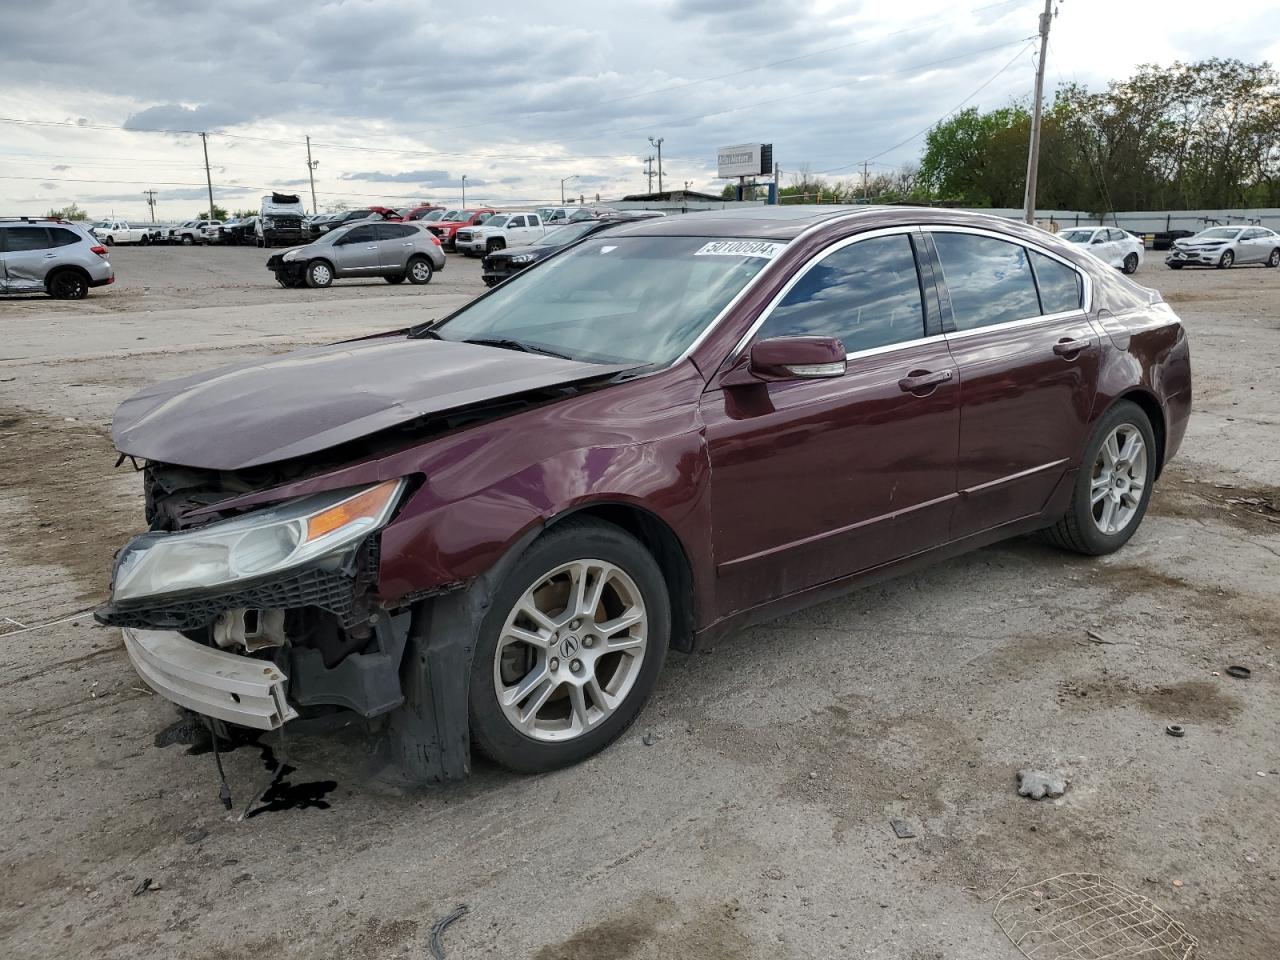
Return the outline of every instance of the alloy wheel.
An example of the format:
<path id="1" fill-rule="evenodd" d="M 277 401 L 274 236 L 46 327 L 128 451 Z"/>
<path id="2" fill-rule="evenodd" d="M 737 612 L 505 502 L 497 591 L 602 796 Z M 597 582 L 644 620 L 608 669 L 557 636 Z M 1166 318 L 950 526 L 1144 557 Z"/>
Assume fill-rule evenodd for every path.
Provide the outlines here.
<path id="1" fill-rule="evenodd" d="M 1100 448 L 1093 467 L 1090 494 L 1091 512 L 1095 525 L 1101 533 L 1111 536 L 1124 531 L 1139 513 L 1148 477 L 1148 459 L 1146 446 L 1142 434 L 1136 425 L 1123 422 L 1110 433 Z"/>
<path id="2" fill-rule="evenodd" d="M 416 261 L 412 267 L 412 273 L 413 279 L 421 283 L 430 280 L 431 276 L 431 268 L 429 264 L 424 261 Z"/>
<path id="3" fill-rule="evenodd" d="M 1280 266 L 1280 249 L 1272 250 L 1267 262 L 1269 266 L 1274 267 Z"/>
<path id="4" fill-rule="evenodd" d="M 633 579 L 621 567 L 596 559 L 582 559 L 563 564 L 541 576 L 523 593 L 507 617 L 494 654 L 493 677 L 497 699 L 508 722 L 519 732 L 537 741 L 570 741 L 598 727 L 624 702 L 635 685 L 647 649 L 649 619 L 642 594 Z"/>

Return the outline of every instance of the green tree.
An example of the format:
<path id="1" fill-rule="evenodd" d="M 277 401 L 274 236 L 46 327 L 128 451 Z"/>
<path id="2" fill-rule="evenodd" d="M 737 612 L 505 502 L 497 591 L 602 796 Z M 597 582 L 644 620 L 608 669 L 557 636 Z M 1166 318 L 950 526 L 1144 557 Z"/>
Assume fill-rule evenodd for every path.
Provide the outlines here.
<path id="1" fill-rule="evenodd" d="M 48 217 L 72 221 L 86 221 L 90 219 L 87 213 L 74 202 L 60 209 L 51 209 L 47 215 Z"/>
<path id="2" fill-rule="evenodd" d="M 212 216 L 206 212 L 201 212 L 197 215 L 197 219 L 204 219 L 225 220 L 229 217 L 227 210 L 215 203 L 213 206 L 213 212 Z"/>

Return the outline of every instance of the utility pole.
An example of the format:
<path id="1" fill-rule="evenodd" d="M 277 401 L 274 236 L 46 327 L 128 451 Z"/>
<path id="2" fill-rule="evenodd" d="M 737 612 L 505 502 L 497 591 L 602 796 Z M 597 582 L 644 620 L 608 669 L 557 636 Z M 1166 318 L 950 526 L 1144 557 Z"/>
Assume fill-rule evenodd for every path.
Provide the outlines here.
<path id="1" fill-rule="evenodd" d="M 650 137 L 649 141 L 657 150 L 658 176 L 658 190 L 660 194 L 663 190 L 662 145 L 665 139 L 661 137 L 657 138 Z"/>
<path id="2" fill-rule="evenodd" d="M 863 168 L 863 192 L 864 202 L 869 201 L 869 173 L 868 169 L 869 165 L 869 161 L 864 161 Z"/>
<path id="3" fill-rule="evenodd" d="M 573 175 L 560 179 L 561 205 L 565 205 L 565 183 L 573 179 L 577 179 L 579 175 Z"/>
<path id="4" fill-rule="evenodd" d="M 147 202 L 150 209 L 150 219 L 151 223 L 155 223 L 155 192 L 153 188 L 143 192 L 143 195 L 147 197 Z"/>
<path id="5" fill-rule="evenodd" d="M 308 168 L 309 172 L 310 186 L 313 203 L 313 207 L 312 212 L 314 216 L 318 211 L 314 182 L 314 170 L 318 165 L 318 161 L 313 161 L 311 155 L 310 140 L 309 135 L 306 138 Z"/>
<path id="6" fill-rule="evenodd" d="M 1047 47 L 1052 17 L 1052 0 L 1045 0 L 1044 10 L 1039 20 L 1040 50 L 1035 83 L 1034 105 L 1029 147 L 1024 210 L 1024 219 L 1026 223 L 1033 224 L 1035 220 L 1036 197 L 1042 114 L 1043 87 Z"/>
<path id="7" fill-rule="evenodd" d="M 655 157 L 651 155 L 645 158 L 645 162 L 646 166 L 645 170 L 648 180 L 648 184 L 647 193 L 653 193 L 653 180 L 654 172 L 653 165 Z"/>
<path id="8" fill-rule="evenodd" d="M 465 190 L 465 186 L 467 178 L 467 175 L 462 175 L 461 179 L 462 201 L 462 207 L 465 211 L 466 205 Z"/>
<path id="9" fill-rule="evenodd" d="M 207 147 L 207 132 L 201 132 L 202 141 L 204 153 L 209 200 L 208 220 L 216 219 L 214 213 L 214 204 L 211 180 L 211 174 L 209 165 Z"/>

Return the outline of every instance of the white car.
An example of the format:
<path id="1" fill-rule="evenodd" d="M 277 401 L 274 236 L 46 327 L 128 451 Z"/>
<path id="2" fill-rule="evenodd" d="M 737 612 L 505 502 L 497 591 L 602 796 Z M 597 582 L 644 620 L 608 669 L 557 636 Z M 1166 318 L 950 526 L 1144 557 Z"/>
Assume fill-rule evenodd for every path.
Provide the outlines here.
<path id="1" fill-rule="evenodd" d="M 1259 263 L 1269 267 L 1280 267 L 1280 234 L 1267 228 L 1258 226 L 1227 226 L 1209 228 L 1191 237 L 1175 240 L 1165 263 L 1172 269 L 1193 265 L 1212 266 L 1224 269 L 1236 264 Z"/>
<path id="2" fill-rule="evenodd" d="M 1143 261 L 1144 242 L 1134 235 L 1118 228 L 1110 227 L 1075 227 L 1060 232 L 1059 237 L 1071 243 L 1086 247 L 1088 251 L 1111 266 L 1119 269 L 1126 274 L 1133 274 Z"/>
<path id="3" fill-rule="evenodd" d="M 547 232 L 538 213 L 498 213 L 485 220 L 483 224 L 461 228 L 456 233 L 454 239 L 455 248 L 469 255 L 482 255 L 502 249 L 529 245 L 541 239 Z"/>

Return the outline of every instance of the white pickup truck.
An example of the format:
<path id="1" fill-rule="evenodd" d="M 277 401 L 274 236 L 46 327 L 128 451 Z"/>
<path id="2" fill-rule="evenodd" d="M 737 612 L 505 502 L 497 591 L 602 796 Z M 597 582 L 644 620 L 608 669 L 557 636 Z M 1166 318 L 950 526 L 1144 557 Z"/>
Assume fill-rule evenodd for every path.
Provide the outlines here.
<path id="1" fill-rule="evenodd" d="M 141 243 L 148 242 L 150 238 L 149 232 L 144 227 L 133 227 L 127 221 L 112 219 L 107 219 L 93 224 L 92 230 L 99 240 L 108 245 L 113 245 L 117 243 Z"/>
<path id="2" fill-rule="evenodd" d="M 547 231 L 537 213 L 498 213 L 485 220 L 482 225 L 459 228 L 454 239 L 456 249 L 470 256 L 483 255 L 500 249 L 529 245 L 542 238 Z"/>

